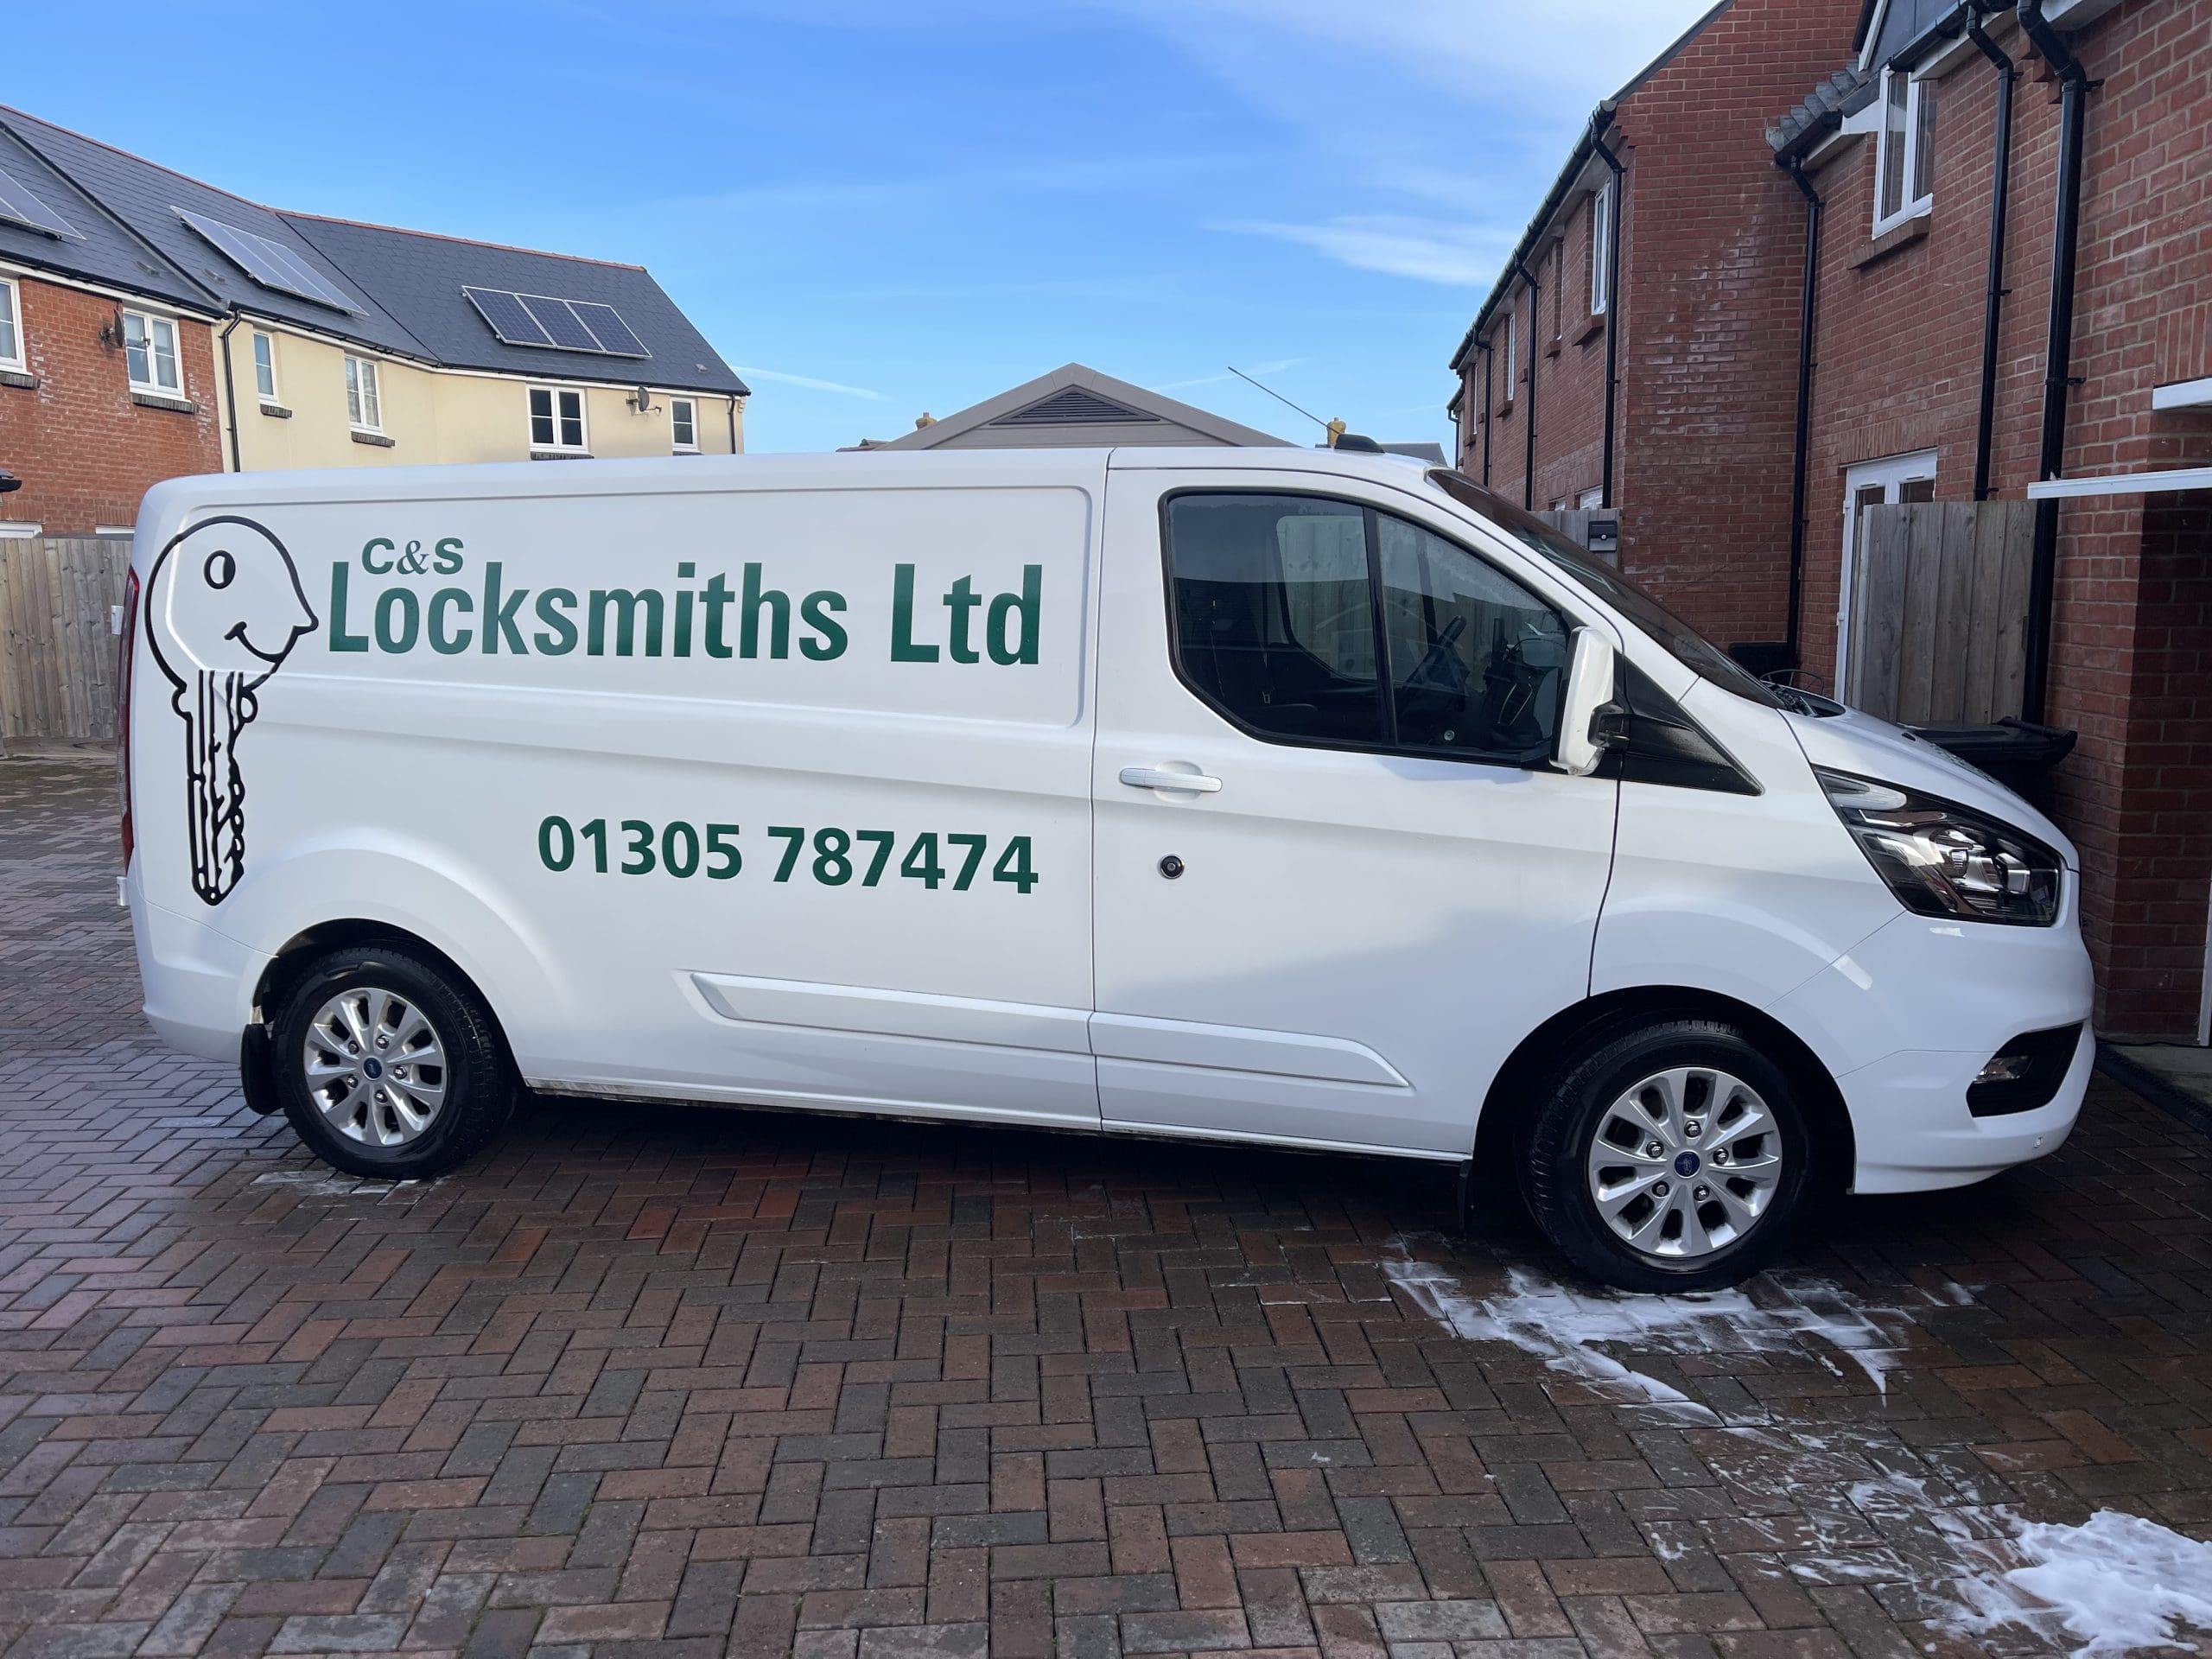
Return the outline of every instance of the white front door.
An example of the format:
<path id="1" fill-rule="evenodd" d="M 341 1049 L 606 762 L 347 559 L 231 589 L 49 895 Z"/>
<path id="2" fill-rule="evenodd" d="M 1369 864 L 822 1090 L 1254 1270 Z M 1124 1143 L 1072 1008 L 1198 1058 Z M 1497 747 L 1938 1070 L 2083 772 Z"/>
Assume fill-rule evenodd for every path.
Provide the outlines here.
<path id="1" fill-rule="evenodd" d="M 1455 521 L 1395 491 L 1296 474 L 1116 469 L 1109 477 L 1095 769 L 1096 1010 L 1090 1025 L 1104 1121 L 1109 1125 L 1465 1156 L 1484 1089 L 1504 1056 L 1545 1017 L 1586 995 L 1593 933 L 1610 864 L 1618 785 L 1548 769 L 1571 622 L 1529 587 L 1444 533 Z"/>
<path id="2" fill-rule="evenodd" d="M 1847 469 L 1840 582 L 1836 624 L 1837 636 L 1835 696 L 1847 701 L 1851 613 L 1864 512 L 1879 505 L 1933 501 L 1937 456 L 1932 449 L 1862 463 Z"/>

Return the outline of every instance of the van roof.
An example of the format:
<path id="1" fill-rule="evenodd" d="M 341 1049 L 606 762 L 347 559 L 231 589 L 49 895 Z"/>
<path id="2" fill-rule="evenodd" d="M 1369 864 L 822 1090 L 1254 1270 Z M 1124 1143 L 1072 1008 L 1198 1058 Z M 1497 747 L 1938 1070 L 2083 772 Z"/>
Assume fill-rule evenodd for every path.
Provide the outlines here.
<path id="1" fill-rule="evenodd" d="M 1124 447 L 1114 449 L 999 449 L 595 459 L 566 463 L 512 462 L 212 474 L 170 479 L 149 489 L 141 515 L 176 515 L 213 508 L 266 505 L 646 494 L 741 489 L 925 486 L 930 485 L 1077 484 L 1096 480 L 1101 471 L 1189 470 L 1358 478 L 1407 488 L 1426 470 L 1406 458 L 1292 448 Z"/>

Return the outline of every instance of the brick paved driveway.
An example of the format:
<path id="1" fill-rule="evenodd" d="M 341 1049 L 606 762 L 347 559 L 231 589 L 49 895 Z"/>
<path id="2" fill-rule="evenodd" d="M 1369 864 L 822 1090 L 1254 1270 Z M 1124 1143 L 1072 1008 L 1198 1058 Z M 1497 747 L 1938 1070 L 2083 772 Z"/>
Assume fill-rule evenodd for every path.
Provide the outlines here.
<path id="1" fill-rule="evenodd" d="M 1967 1609 L 2003 1605 L 2016 1516 L 2074 1523 L 2106 1507 L 2212 1535 L 2212 1144 L 2106 1084 L 2063 1155 L 1962 1196 L 1858 1203 L 1826 1243 L 1741 1294 L 1686 1305 L 1579 1295 L 1520 1222 L 1479 1240 L 1446 1240 L 1444 1178 L 1357 1161 L 746 1114 L 540 1105 L 479 1166 L 438 1183 L 393 1188 L 334 1178 L 243 1107 L 225 1070 L 168 1054 L 140 1024 L 126 925 L 112 899 L 111 772 L 17 760 L 0 775 L 0 1652 L 29 1655 L 465 1651 L 475 1655 L 1109 1656 L 1261 1649 L 1332 1656 L 2045 1653 L 2062 1635 L 2047 1614 L 1973 1630 Z"/>

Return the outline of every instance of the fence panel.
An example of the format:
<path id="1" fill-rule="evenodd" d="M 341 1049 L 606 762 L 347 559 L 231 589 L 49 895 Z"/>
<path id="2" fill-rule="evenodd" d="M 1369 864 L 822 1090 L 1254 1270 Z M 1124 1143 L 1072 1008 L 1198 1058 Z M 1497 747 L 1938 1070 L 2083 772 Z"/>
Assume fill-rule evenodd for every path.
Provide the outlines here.
<path id="1" fill-rule="evenodd" d="M 1899 504 L 1868 508 L 1860 522 L 1850 606 L 1847 701 L 1870 713 L 1904 723 L 1986 723 L 2020 713 L 2033 507 L 2024 500 Z"/>
<path id="2" fill-rule="evenodd" d="M 1618 565 L 1622 514 L 1618 509 L 1566 509 L 1539 512 L 1533 516 L 1606 561 Z M 1593 520 L 1611 528 L 1611 535 L 1600 535 L 1599 547 L 1592 548 L 1591 525 Z"/>
<path id="3" fill-rule="evenodd" d="M 111 739 L 115 720 L 117 645 L 111 616 L 123 599 L 131 546 L 127 539 L 104 537 L 38 537 L 0 540 L 0 739 L 20 741 L 86 742 Z"/>

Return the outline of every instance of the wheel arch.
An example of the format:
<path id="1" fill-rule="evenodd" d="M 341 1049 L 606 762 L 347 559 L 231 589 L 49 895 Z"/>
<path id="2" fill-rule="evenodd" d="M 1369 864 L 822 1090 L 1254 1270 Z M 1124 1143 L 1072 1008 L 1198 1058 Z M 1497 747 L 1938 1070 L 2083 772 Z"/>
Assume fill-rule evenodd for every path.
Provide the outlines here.
<path id="1" fill-rule="evenodd" d="M 1670 1020 L 1710 1020 L 1738 1027 L 1783 1068 L 1802 1094 L 1816 1141 L 1816 1162 L 1827 1171 L 1831 1188 L 1848 1188 L 1856 1166 L 1856 1140 L 1845 1100 L 1831 1072 L 1806 1043 L 1781 1021 L 1737 998 L 1694 987 L 1654 985 L 1610 990 L 1560 1010 L 1529 1033 L 1500 1068 L 1485 1095 L 1476 1126 L 1473 1156 L 1477 1170 L 1516 1169 L 1526 1153 L 1528 1133 L 1540 1100 L 1576 1060 L 1611 1037 L 1637 1027 Z"/>

